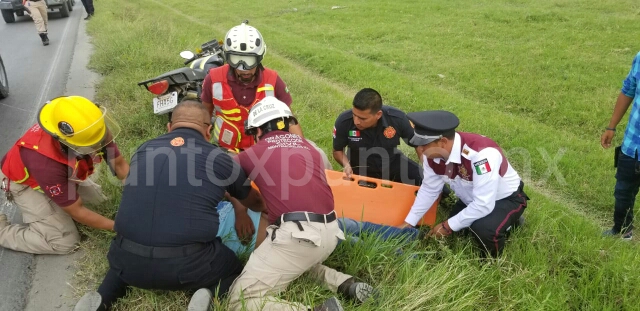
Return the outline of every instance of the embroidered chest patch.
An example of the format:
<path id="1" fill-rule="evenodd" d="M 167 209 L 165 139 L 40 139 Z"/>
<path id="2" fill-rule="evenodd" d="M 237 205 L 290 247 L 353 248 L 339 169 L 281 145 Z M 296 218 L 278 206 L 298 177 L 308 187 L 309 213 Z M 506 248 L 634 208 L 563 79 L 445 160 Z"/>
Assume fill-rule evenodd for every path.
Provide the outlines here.
<path id="1" fill-rule="evenodd" d="M 475 170 L 477 175 L 480 175 L 491 172 L 491 168 L 489 163 L 487 159 L 484 159 L 473 163 Z"/>
<path id="2" fill-rule="evenodd" d="M 465 180 L 470 181 L 470 177 L 469 173 L 466 168 L 462 165 L 460 165 L 458 171 L 461 178 Z"/>
<path id="3" fill-rule="evenodd" d="M 396 131 L 392 126 L 388 126 L 384 131 L 383 133 L 386 138 L 390 139 L 394 137 L 396 133 Z"/>

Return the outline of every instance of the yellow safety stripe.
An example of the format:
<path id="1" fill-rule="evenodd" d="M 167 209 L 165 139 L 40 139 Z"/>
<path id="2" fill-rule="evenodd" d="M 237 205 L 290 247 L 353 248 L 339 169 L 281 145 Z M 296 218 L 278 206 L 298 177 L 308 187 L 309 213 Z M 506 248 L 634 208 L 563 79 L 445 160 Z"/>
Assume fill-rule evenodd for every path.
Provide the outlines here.
<path id="1" fill-rule="evenodd" d="M 224 118 L 230 121 L 241 121 L 242 119 L 242 117 L 231 117 L 227 115 L 225 115 Z"/>
<path id="2" fill-rule="evenodd" d="M 27 169 L 25 166 L 24 170 L 25 174 L 25 177 L 22 179 L 18 181 L 14 181 L 14 182 L 19 184 L 24 182 L 29 178 L 29 174 Z"/>
<path id="3" fill-rule="evenodd" d="M 220 110 L 222 114 L 228 115 L 229 114 L 237 114 L 241 113 L 241 110 L 238 108 L 232 108 L 234 109 L 224 110 L 222 109 Z"/>
<path id="4" fill-rule="evenodd" d="M 274 87 L 270 85 L 266 85 L 266 86 L 258 88 L 257 91 L 257 92 L 268 91 L 274 91 Z"/>

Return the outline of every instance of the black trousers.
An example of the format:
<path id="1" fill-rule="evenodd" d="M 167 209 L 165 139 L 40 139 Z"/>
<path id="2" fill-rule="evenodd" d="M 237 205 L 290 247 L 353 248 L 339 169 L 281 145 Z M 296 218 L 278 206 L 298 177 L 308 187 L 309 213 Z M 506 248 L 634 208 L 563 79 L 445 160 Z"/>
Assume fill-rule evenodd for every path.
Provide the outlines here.
<path id="1" fill-rule="evenodd" d="M 87 13 L 87 14 L 91 15 L 94 14 L 94 9 L 93 0 L 82 0 L 83 5 Z"/>
<path id="2" fill-rule="evenodd" d="M 209 288 L 216 295 L 221 296 L 227 293 L 236 277 L 243 271 L 243 265 L 233 252 L 218 239 L 210 243 L 205 249 L 196 253 L 185 257 L 167 258 L 159 259 L 142 257 L 123 250 L 116 242 L 112 241 L 108 255 L 110 267 L 97 292 L 102 296 L 102 307 L 98 310 L 109 310 L 114 302 L 125 295 L 128 287 L 132 286 L 145 289 L 174 290 L 181 290 L 194 291 L 200 288 Z"/>
<path id="3" fill-rule="evenodd" d="M 354 174 L 387 180 L 407 184 L 420 186 L 423 180 L 422 173 L 422 167 L 414 161 L 408 158 L 403 153 L 394 161 L 390 162 L 388 170 L 383 167 L 382 170 L 379 168 L 371 168 L 364 166 L 354 167 Z"/>
<path id="4" fill-rule="evenodd" d="M 527 206 L 527 200 L 529 199 L 522 189 L 524 185 L 521 181 L 520 188 L 508 197 L 497 201 L 492 212 L 486 216 L 473 222 L 467 230 L 475 239 L 483 255 L 489 255 L 493 257 L 497 257 L 501 254 L 505 244 L 506 239 L 511 230 L 518 224 L 518 220 Z M 458 200 L 452 209 L 449 217 L 453 217 L 467 207 L 461 200 Z"/>

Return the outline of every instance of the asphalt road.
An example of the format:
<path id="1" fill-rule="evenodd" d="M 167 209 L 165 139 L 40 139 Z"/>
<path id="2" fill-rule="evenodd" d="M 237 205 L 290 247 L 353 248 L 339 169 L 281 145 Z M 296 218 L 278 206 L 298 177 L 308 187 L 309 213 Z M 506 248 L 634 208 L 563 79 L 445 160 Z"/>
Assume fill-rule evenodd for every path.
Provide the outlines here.
<path id="1" fill-rule="evenodd" d="M 7 24 L 0 20 L 0 54 L 3 58 L 8 76 L 10 91 L 9 97 L 0 101 L 0 156 L 4 155 L 15 141 L 35 122 L 37 113 L 42 104 L 48 100 L 64 94 L 80 23 L 85 14 L 81 2 L 77 1 L 70 18 L 61 18 L 59 12 L 50 12 L 48 29 L 51 45 L 43 46 L 30 16 L 17 17 L 16 23 Z M 15 252 L 0 247 L 0 311 L 24 310 L 35 268 L 34 256 Z M 13 222 L 21 222 L 21 216 L 14 206 L 0 206 L 0 213 L 7 213 Z"/>

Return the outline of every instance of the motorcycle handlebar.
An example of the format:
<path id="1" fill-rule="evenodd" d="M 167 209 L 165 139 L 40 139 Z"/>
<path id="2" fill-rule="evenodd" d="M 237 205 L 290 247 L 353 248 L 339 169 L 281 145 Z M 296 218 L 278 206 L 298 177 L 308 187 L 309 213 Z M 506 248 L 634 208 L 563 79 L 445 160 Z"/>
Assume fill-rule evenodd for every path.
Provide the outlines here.
<path id="1" fill-rule="evenodd" d="M 203 51 L 203 53 L 201 53 L 195 54 L 193 58 L 189 59 L 184 62 L 184 65 L 187 65 L 197 59 L 202 57 L 206 55 L 206 53 L 204 53 L 209 51 Z M 216 50 L 215 52 L 210 54 L 211 55 L 218 55 L 222 53 L 222 51 L 220 50 Z"/>

